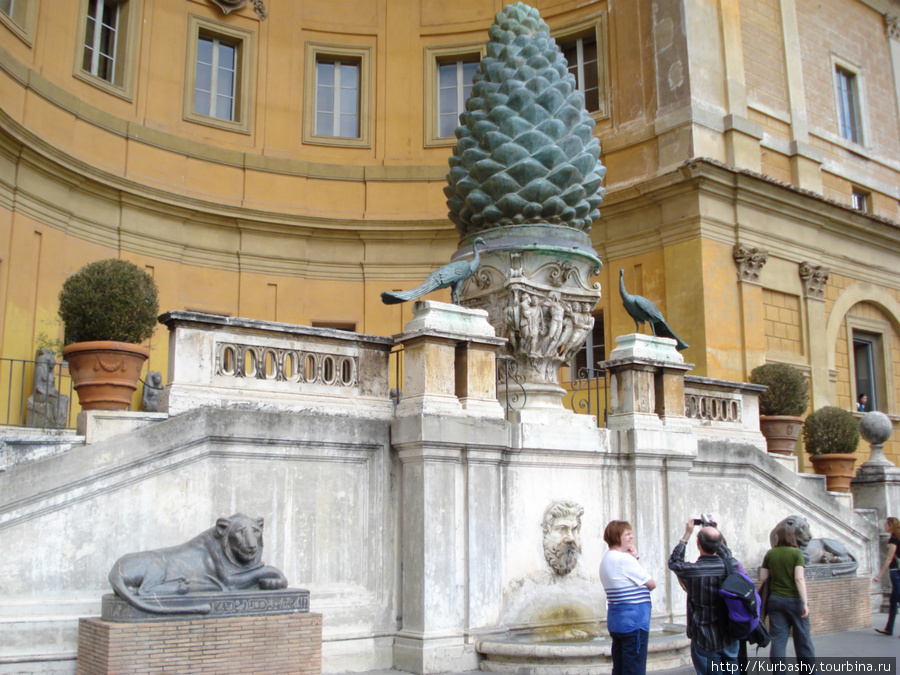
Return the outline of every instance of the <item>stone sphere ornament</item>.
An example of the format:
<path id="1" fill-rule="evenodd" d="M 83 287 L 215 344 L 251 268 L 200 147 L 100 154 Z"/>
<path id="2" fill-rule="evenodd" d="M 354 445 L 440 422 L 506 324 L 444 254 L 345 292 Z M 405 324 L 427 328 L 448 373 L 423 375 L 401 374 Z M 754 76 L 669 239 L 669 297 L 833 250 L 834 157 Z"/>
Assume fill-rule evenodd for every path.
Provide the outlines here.
<path id="1" fill-rule="evenodd" d="M 861 419 L 859 425 L 859 430 L 860 434 L 864 440 L 871 444 L 882 444 L 889 439 L 893 431 L 893 426 L 889 417 L 881 412 L 873 411 L 865 414 Z"/>

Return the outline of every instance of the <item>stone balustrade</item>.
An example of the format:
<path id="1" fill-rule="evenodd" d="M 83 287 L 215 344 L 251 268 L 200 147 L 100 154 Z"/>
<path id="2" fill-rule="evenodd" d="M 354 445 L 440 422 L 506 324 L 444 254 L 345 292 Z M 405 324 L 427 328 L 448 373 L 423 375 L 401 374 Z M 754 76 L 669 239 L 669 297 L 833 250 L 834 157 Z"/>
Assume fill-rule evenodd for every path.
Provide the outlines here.
<path id="1" fill-rule="evenodd" d="M 201 407 L 248 407 L 267 410 L 318 410 L 335 413 L 350 409 L 369 417 L 388 418 L 392 413 L 389 391 L 389 353 L 394 343 L 392 339 L 339 330 L 187 312 L 171 311 L 159 318 L 170 330 L 168 383 L 161 396 L 161 404 L 170 415 Z"/>

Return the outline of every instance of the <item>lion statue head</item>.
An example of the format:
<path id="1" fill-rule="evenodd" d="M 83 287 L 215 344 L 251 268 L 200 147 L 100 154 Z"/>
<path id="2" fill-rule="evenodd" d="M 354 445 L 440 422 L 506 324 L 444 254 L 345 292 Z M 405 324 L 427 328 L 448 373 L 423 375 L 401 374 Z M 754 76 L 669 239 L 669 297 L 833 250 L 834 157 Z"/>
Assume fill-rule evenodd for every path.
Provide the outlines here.
<path id="1" fill-rule="evenodd" d="M 783 523 L 793 527 L 798 546 L 802 549 L 806 547 L 812 539 L 812 535 L 808 521 L 801 516 L 796 515 L 792 515 L 779 522 L 771 532 L 769 538 L 771 546 L 775 547 L 776 539 L 775 532 Z"/>
<path id="2" fill-rule="evenodd" d="M 218 519 L 215 527 L 214 534 L 225 557 L 235 566 L 241 568 L 252 568 L 261 564 L 263 545 L 263 536 L 264 518 L 251 518 L 243 514 L 235 514 L 227 518 L 223 517 Z"/>

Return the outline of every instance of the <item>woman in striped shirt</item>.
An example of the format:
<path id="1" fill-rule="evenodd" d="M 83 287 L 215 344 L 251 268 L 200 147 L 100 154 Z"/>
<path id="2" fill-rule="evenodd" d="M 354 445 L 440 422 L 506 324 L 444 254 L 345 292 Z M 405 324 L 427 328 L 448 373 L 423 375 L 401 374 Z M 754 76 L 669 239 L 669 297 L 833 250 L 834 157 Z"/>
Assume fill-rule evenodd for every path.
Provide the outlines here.
<path id="1" fill-rule="evenodd" d="M 650 593 L 656 586 L 655 582 L 639 563 L 640 557 L 634 544 L 634 538 L 631 525 L 625 521 L 613 520 L 605 528 L 604 539 L 610 549 L 601 562 L 600 569 L 600 579 L 606 593 L 608 606 L 607 619 L 607 628 L 612 638 L 613 675 L 645 675 L 651 608 Z"/>

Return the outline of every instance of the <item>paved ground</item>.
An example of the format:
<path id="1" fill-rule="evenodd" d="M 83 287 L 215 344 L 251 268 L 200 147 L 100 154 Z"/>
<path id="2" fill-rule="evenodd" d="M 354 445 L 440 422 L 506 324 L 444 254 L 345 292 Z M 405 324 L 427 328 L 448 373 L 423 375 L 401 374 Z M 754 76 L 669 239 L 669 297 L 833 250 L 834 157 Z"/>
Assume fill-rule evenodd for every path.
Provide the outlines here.
<path id="1" fill-rule="evenodd" d="M 893 657 L 900 660 L 900 641 L 895 627 L 895 636 L 882 636 L 874 631 L 874 627 L 883 628 L 886 622 L 887 614 L 876 614 L 873 619 L 873 629 L 816 635 L 813 639 L 817 657 Z M 690 675 L 695 671 L 690 667 L 656 671 L 660 675 Z M 391 670 L 379 670 L 375 671 L 367 671 L 367 675 L 398 675 L 405 671 Z M 768 648 L 759 650 L 758 655 L 753 647 L 749 656 L 768 656 Z M 789 641 L 788 655 L 793 656 L 793 646 Z M 445 675 L 466 675 L 462 673 L 449 673 Z"/>

